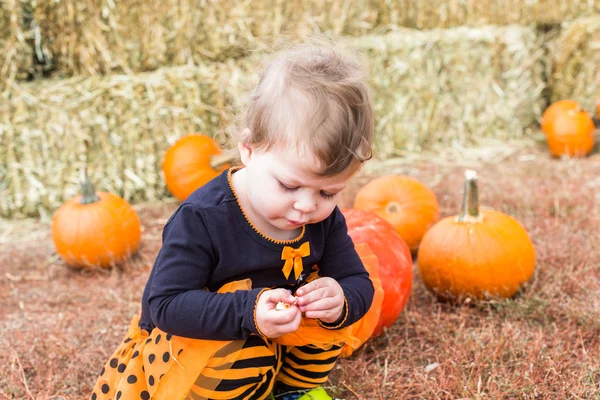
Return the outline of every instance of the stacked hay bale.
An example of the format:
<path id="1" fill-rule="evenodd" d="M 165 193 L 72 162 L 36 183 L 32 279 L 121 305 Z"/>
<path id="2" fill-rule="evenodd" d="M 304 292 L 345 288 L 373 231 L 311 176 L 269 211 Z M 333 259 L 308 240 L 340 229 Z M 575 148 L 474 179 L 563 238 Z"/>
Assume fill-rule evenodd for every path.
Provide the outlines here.
<path id="1" fill-rule="evenodd" d="M 508 139 L 521 137 L 527 128 L 535 124 L 544 104 L 541 94 L 545 86 L 543 76 L 542 45 L 532 27 L 514 25 L 503 27 L 439 29 L 427 31 L 402 30 L 382 36 L 366 36 L 352 40 L 351 44 L 367 54 L 370 61 L 371 82 L 375 95 L 377 151 L 379 156 L 388 157 L 398 150 L 418 151 L 458 141 L 467 144 L 484 137 Z"/>
<path id="2" fill-rule="evenodd" d="M 434 0 L 427 1 L 415 0 L 397 0 L 385 1 L 379 1 L 379 23 L 423 29 L 443 28 L 463 26 L 500 25 L 516 24 L 525 25 L 535 24 L 539 25 L 558 24 L 564 21 L 584 16 L 589 16 L 600 12 L 600 2 L 596 0 Z"/>
<path id="3" fill-rule="evenodd" d="M 30 71 L 32 71 L 32 57 L 33 49 L 28 45 L 26 36 L 23 30 L 24 11 L 18 0 L 0 0 L 0 91 L 15 80 L 19 80 L 26 79 Z"/>
<path id="4" fill-rule="evenodd" d="M 36 60 L 43 68 L 64 76 L 149 71 L 166 65 L 200 64 L 212 60 L 222 60 L 246 55 L 249 49 L 256 47 L 258 41 L 269 40 L 283 34 L 301 35 L 311 32 L 322 32 L 347 36 L 382 33 L 400 27 L 423 29 L 448 28 L 461 26 L 555 24 L 578 17 L 596 15 L 600 12 L 600 0 L 355 0 L 277 0 L 273 1 L 197 0 L 21 0 L 0 0 L 0 6 L 11 15 L 12 28 L 0 26 L 0 40 L 18 30 L 25 36 L 32 38 L 31 45 L 36 51 Z M 10 70 L 18 70 L 21 75 L 36 72 L 35 66 L 12 58 Z"/>
<path id="5" fill-rule="evenodd" d="M 180 136 L 193 132 L 204 132 L 214 136 L 231 121 L 230 105 L 258 79 L 257 56 L 197 66 L 164 68 L 150 73 L 36 82 L 20 85 L 8 101 L 0 105 L 0 113 L 10 117 L 1 127 L 0 148 L 5 149 L 9 172 L 0 202 L 1 215 L 38 215 L 51 211 L 76 192 L 79 171 L 84 163 L 88 164 L 94 181 L 99 188 L 121 194 L 130 201 L 154 200 L 166 195 L 159 165 L 166 148 Z M 348 45 L 367 54 L 377 120 L 376 132 L 378 157 L 392 156 L 397 149 L 418 150 L 458 140 L 466 144 L 481 137 L 519 137 L 535 120 L 540 111 L 543 67 L 540 60 L 541 47 L 532 28 L 511 26 L 498 28 L 440 30 L 428 32 L 401 31 L 379 36 L 368 36 L 348 41 Z"/>
<path id="6" fill-rule="evenodd" d="M 131 201 L 153 200 L 165 197 L 166 193 L 161 171 L 162 156 L 169 145 L 183 135 L 195 132 L 215 133 L 228 117 L 227 102 L 239 93 L 244 78 L 251 75 L 242 63 L 229 62 L 195 67 L 180 67 L 164 68 L 154 72 L 98 78 L 75 78 L 59 81 L 44 81 L 20 85 L 7 102 L 0 103 L 0 114 L 5 117 L 0 123 L 0 158 L 6 161 L 6 171 L 0 170 L 3 184 L 0 188 L 0 215 L 5 216 L 44 215 L 54 210 L 65 200 L 78 192 L 79 173 L 86 164 L 92 180 L 100 190 L 118 193 Z"/>
<path id="7" fill-rule="evenodd" d="M 0 43 L 6 51 L 0 53 L 1 96 L 0 115 L 0 213 L 2 217 L 47 216 L 78 190 L 79 171 L 85 163 L 98 189 L 116 192 L 132 202 L 161 199 L 167 195 L 160 168 L 163 153 L 179 137 L 196 131 L 216 136 L 231 122 L 233 102 L 257 80 L 257 62 L 268 42 L 285 33 L 298 37 L 314 31 L 344 36 L 347 44 L 367 55 L 376 113 L 377 156 L 386 157 L 402 151 L 417 151 L 454 143 L 469 144 L 486 137 L 509 139 L 523 136 L 537 121 L 549 99 L 545 97 L 549 70 L 552 98 L 578 96 L 591 102 L 599 81 L 595 68 L 580 60 L 597 57 L 597 21 L 594 17 L 565 23 L 549 47 L 534 24 L 547 24 L 599 11 L 600 0 L 549 1 L 545 0 L 434 0 L 428 3 L 417 0 L 301 1 L 256 2 L 172 0 L 124 0 L 0 0 Z M 39 79 L 40 72 L 52 76 Z M 37 75 L 33 83 L 23 81 Z"/>
<path id="8" fill-rule="evenodd" d="M 556 39 L 549 42 L 551 59 L 550 63 L 551 69 L 549 80 L 552 101 L 570 98 L 580 102 L 584 108 L 593 113 L 596 107 L 596 102 L 600 97 L 600 17 L 584 18 L 564 23 L 556 35 Z"/>

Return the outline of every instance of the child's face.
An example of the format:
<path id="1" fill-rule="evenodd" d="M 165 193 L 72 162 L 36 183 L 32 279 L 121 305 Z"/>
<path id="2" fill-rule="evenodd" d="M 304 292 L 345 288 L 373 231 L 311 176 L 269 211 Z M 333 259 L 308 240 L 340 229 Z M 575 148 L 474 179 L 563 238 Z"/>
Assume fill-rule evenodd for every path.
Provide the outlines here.
<path id="1" fill-rule="evenodd" d="M 253 223 L 266 234 L 276 236 L 285 236 L 286 231 L 294 231 L 303 225 L 322 221 L 329 216 L 337 204 L 342 191 L 355 171 L 352 167 L 337 175 L 326 177 L 319 176 L 314 172 L 319 165 L 318 161 L 306 151 L 297 151 L 294 147 L 285 149 L 280 146 L 266 151 L 250 149 L 246 147 L 242 149 L 242 160 L 246 168 L 245 183 L 247 199 L 245 206 Z"/>

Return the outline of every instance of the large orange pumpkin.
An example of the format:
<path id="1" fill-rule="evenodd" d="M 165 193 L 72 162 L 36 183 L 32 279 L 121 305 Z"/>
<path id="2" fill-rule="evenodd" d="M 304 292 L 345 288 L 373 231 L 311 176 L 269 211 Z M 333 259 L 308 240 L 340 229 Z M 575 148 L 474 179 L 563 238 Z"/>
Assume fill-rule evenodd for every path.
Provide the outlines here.
<path id="1" fill-rule="evenodd" d="M 84 268 L 101 267 L 108 268 L 122 262 L 137 251 L 141 237 L 141 225 L 138 215 L 126 200 L 114 194 L 107 192 L 96 192 L 87 178 L 82 185 L 82 194 L 67 201 L 57 210 L 53 217 L 51 231 L 54 244 L 58 253 L 68 266 Z"/>
<path id="2" fill-rule="evenodd" d="M 435 195 L 427 186 L 415 179 L 400 175 L 377 177 L 360 189 L 355 198 L 354 208 L 372 211 L 392 224 L 395 229 L 406 243 L 413 254 L 417 251 L 420 242 L 427 229 L 439 219 L 439 204 Z"/>
<path id="3" fill-rule="evenodd" d="M 541 126 L 541 130 L 546 134 L 553 129 L 554 122 L 557 116 L 565 113 L 570 110 L 580 110 L 581 108 L 580 104 L 574 100 L 564 99 L 565 100 L 560 100 L 553 103 L 545 110 L 542 116 Z"/>
<path id="4" fill-rule="evenodd" d="M 162 163 L 162 169 L 167 187 L 172 194 L 182 202 L 194 191 L 218 175 L 225 169 L 229 167 L 229 164 L 225 163 L 214 162 L 214 156 L 221 154 L 221 150 L 213 139 L 205 135 L 195 134 L 191 134 L 183 137 L 176 141 L 166 152 Z"/>
<path id="5" fill-rule="evenodd" d="M 342 211 L 346 219 L 349 234 L 354 243 L 367 243 L 378 259 L 378 273 L 384 293 L 379 317 L 372 336 L 379 336 L 383 331 L 384 327 L 389 327 L 395 322 L 404 308 L 410 296 L 412 288 L 413 267 L 411 254 L 407 245 L 397 233 L 391 224 L 372 212 L 355 209 L 344 209 Z"/>
<path id="6" fill-rule="evenodd" d="M 483 299 L 500 297 L 505 298 L 513 296 L 533 275 L 535 264 L 535 250 L 526 230 L 517 220 L 501 212 L 489 210 L 479 210 L 476 173 L 468 170 L 465 174 L 465 189 L 462 210 L 460 215 L 442 219 L 425 234 L 418 252 L 418 267 L 426 287 L 441 299 L 460 300 L 464 298 Z"/>

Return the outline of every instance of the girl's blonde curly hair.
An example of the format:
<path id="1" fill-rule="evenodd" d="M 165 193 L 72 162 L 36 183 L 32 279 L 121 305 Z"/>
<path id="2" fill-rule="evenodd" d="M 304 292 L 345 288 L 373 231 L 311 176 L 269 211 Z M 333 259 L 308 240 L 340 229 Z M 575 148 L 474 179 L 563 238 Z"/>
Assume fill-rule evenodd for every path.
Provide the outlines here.
<path id="1" fill-rule="evenodd" d="M 309 150 L 321 163 L 316 173 L 325 176 L 335 175 L 351 167 L 356 168 L 372 157 L 373 127 L 374 122 L 371 98 L 363 65 L 365 64 L 358 55 L 331 41 L 318 40 L 310 43 L 301 44 L 277 53 L 267 64 L 257 86 L 251 93 L 232 133 L 234 139 L 261 149 L 267 150 L 279 145 L 296 147 L 298 151 Z"/>

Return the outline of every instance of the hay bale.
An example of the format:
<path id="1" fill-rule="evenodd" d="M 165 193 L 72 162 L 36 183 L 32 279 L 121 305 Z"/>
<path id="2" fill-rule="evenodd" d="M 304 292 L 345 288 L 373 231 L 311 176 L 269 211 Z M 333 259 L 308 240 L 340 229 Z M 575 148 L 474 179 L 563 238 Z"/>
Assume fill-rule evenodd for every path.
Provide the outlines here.
<path id="1" fill-rule="evenodd" d="M 461 28 L 421 31 L 405 29 L 382 36 L 373 36 L 350 39 L 350 45 L 366 53 L 370 68 L 370 79 L 374 94 L 378 154 L 384 158 L 398 151 L 417 151 L 454 142 L 471 143 L 480 138 L 489 137 L 507 139 L 522 137 L 530 126 L 536 123 L 540 111 L 545 105 L 541 93 L 545 85 L 543 78 L 544 67 L 542 58 L 544 51 L 533 27 L 507 26 L 505 27 Z"/>
<path id="2" fill-rule="evenodd" d="M 0 92 L 8 84 L 15 80 L 22 79 L 26 79 L 32 70 L 32 47 L 26 42 L 27 38 L 23 31 L 24 11 L 21 7 L 19 0 L 0 0 Z"/>
<path id="3" fill-rule="evenodd" d="M 248 51 L 283 34 L 300 36 L 314 31 L 335 35 L 357 36 L 367 34 L 381 34 L 400 27 L 424 29 L 497 24 L 501 25 L 517 23 L 524 25 L 539 23 L 548 24 L 600 12 L 600 0 L 356 0 L 287 0 L 265 1 L 205 0 L 122 0 L 117 2 L 110 0 L 22 0 L 24 7 L 31 8 L 40 39 L 37 52 L 43 55 L 41 62 L 44 67 L 64 76 L 150 71 L 163 66 L 201 64 L 210 61 L 218 61 L 247 55 Z M 22 27 L 31 36 L 30 26 Z"/>
<path id="4" fill-rule="evenodd" d="M 259 38 L 266 41 L 287 33 L 299 34 L 323 30 L 338 34 L 342 34 L 349 30 L 365 32 L 373 26 L 376 13 L 365 6 L 369 0 L 361 0 L 351 7 L 347 1 L 315 1 L 289 0 L 242 2 L 231 0 L 220 1 L 172 0 L 127 0 L 116 2 L 105 0 L 28 0 L 34 5 L 36 22 L 41 28 L 42 46 L 56 72 L 64 76 L 105 74 L 113 72 L 134 72 L 154 70 L 159 67 L 189 64 L 199 65 L 209 61 L 222 61 L 229 58 L 237 58 L 247 55 L 250 48 L 256 48 Z"/>
<path id="5" fill-rule="evenodd" d="M 583 16 L 589 16 L 600 12 L 600 1 L 596 0 L 431 0 L 427 1 L 417 0 L 397 0 L 387 1 L 381 0 L 377 2 L 379 6 L 379 25 L 401 26 L 422 29 L 444 28 L 464 26 L 474 27 L 493 24 L 500 25 L 519 24 L 523 25 L 536 24 L 556 24 L 571 19 Z"/>
<path id="6" fill-rule="evenodd" d="M 580 102 L 590 113 L 595 114 L 596 102 L 600 97 L 600 17 L 580 19 L 564 24 L 556 39 L 549 43 L 551 58 L 551 72 L 549 81 L 552 102 L 562 99 L 572 99 Z"/>
<path id="7" fill-rule="evenodd" d="M 257 56 L 195 66 L 164 68 L 154 72 L 96 78 L 75 78 L 17 85 L 6 102 L 0 104 L 0 159 L 7 160 L 5 170 L 0 166 L 0 194 L 0 215 L 7 217 L 50 215 L 64 200 L 76 195 L 80 168 L 87 162 L 92 179 L 98 189 L 117 193 L 133 202 L 161 199 L 167 195 L 160 166 L 164 152 L 177 138 L 191 132 L 203 132 L 214 136 L 232 121 L 231 107 L 258 78 Z M 532 28 L 510 26 L 473 29 L 462 28 L 428 31 L 404 30 L 381 36 L 346 39 L 348 45 L 366 54 L 368 60 L 376 117 L 376 155 L 381 158 L 401 152 L 424 150 L 455 143 L 467 144 L 482 138 L 519 138 L 540 114 L 542 100 L 540 94 L 543 87 L 541 57 L 543 51 Z"/>
<path id="8" fill-rule="evenodd" d="M 160 199 L 167 195 L 161 172 L 162 157 L 167 147 L 180 137 L 188 133 L 201 132 L 211 135 L 215 134 L 223 122 L 228 120 L 228 99 L 235 97 L 249 74 L 242 66 L 231 63 L 222 63 L 193 67 L 177 67 L 129 76 L 121 75 L 102 78 L 76 78 L 21 84 L 11 91 L 11 97 L 0 105 L 0 180 L 0 217 L 49 216 L 63 201 L 77 194 L 79 173 L 84 164 L 88 164 L 88 172 L 97 189 L 116 193 L 133 202 Z"/>

